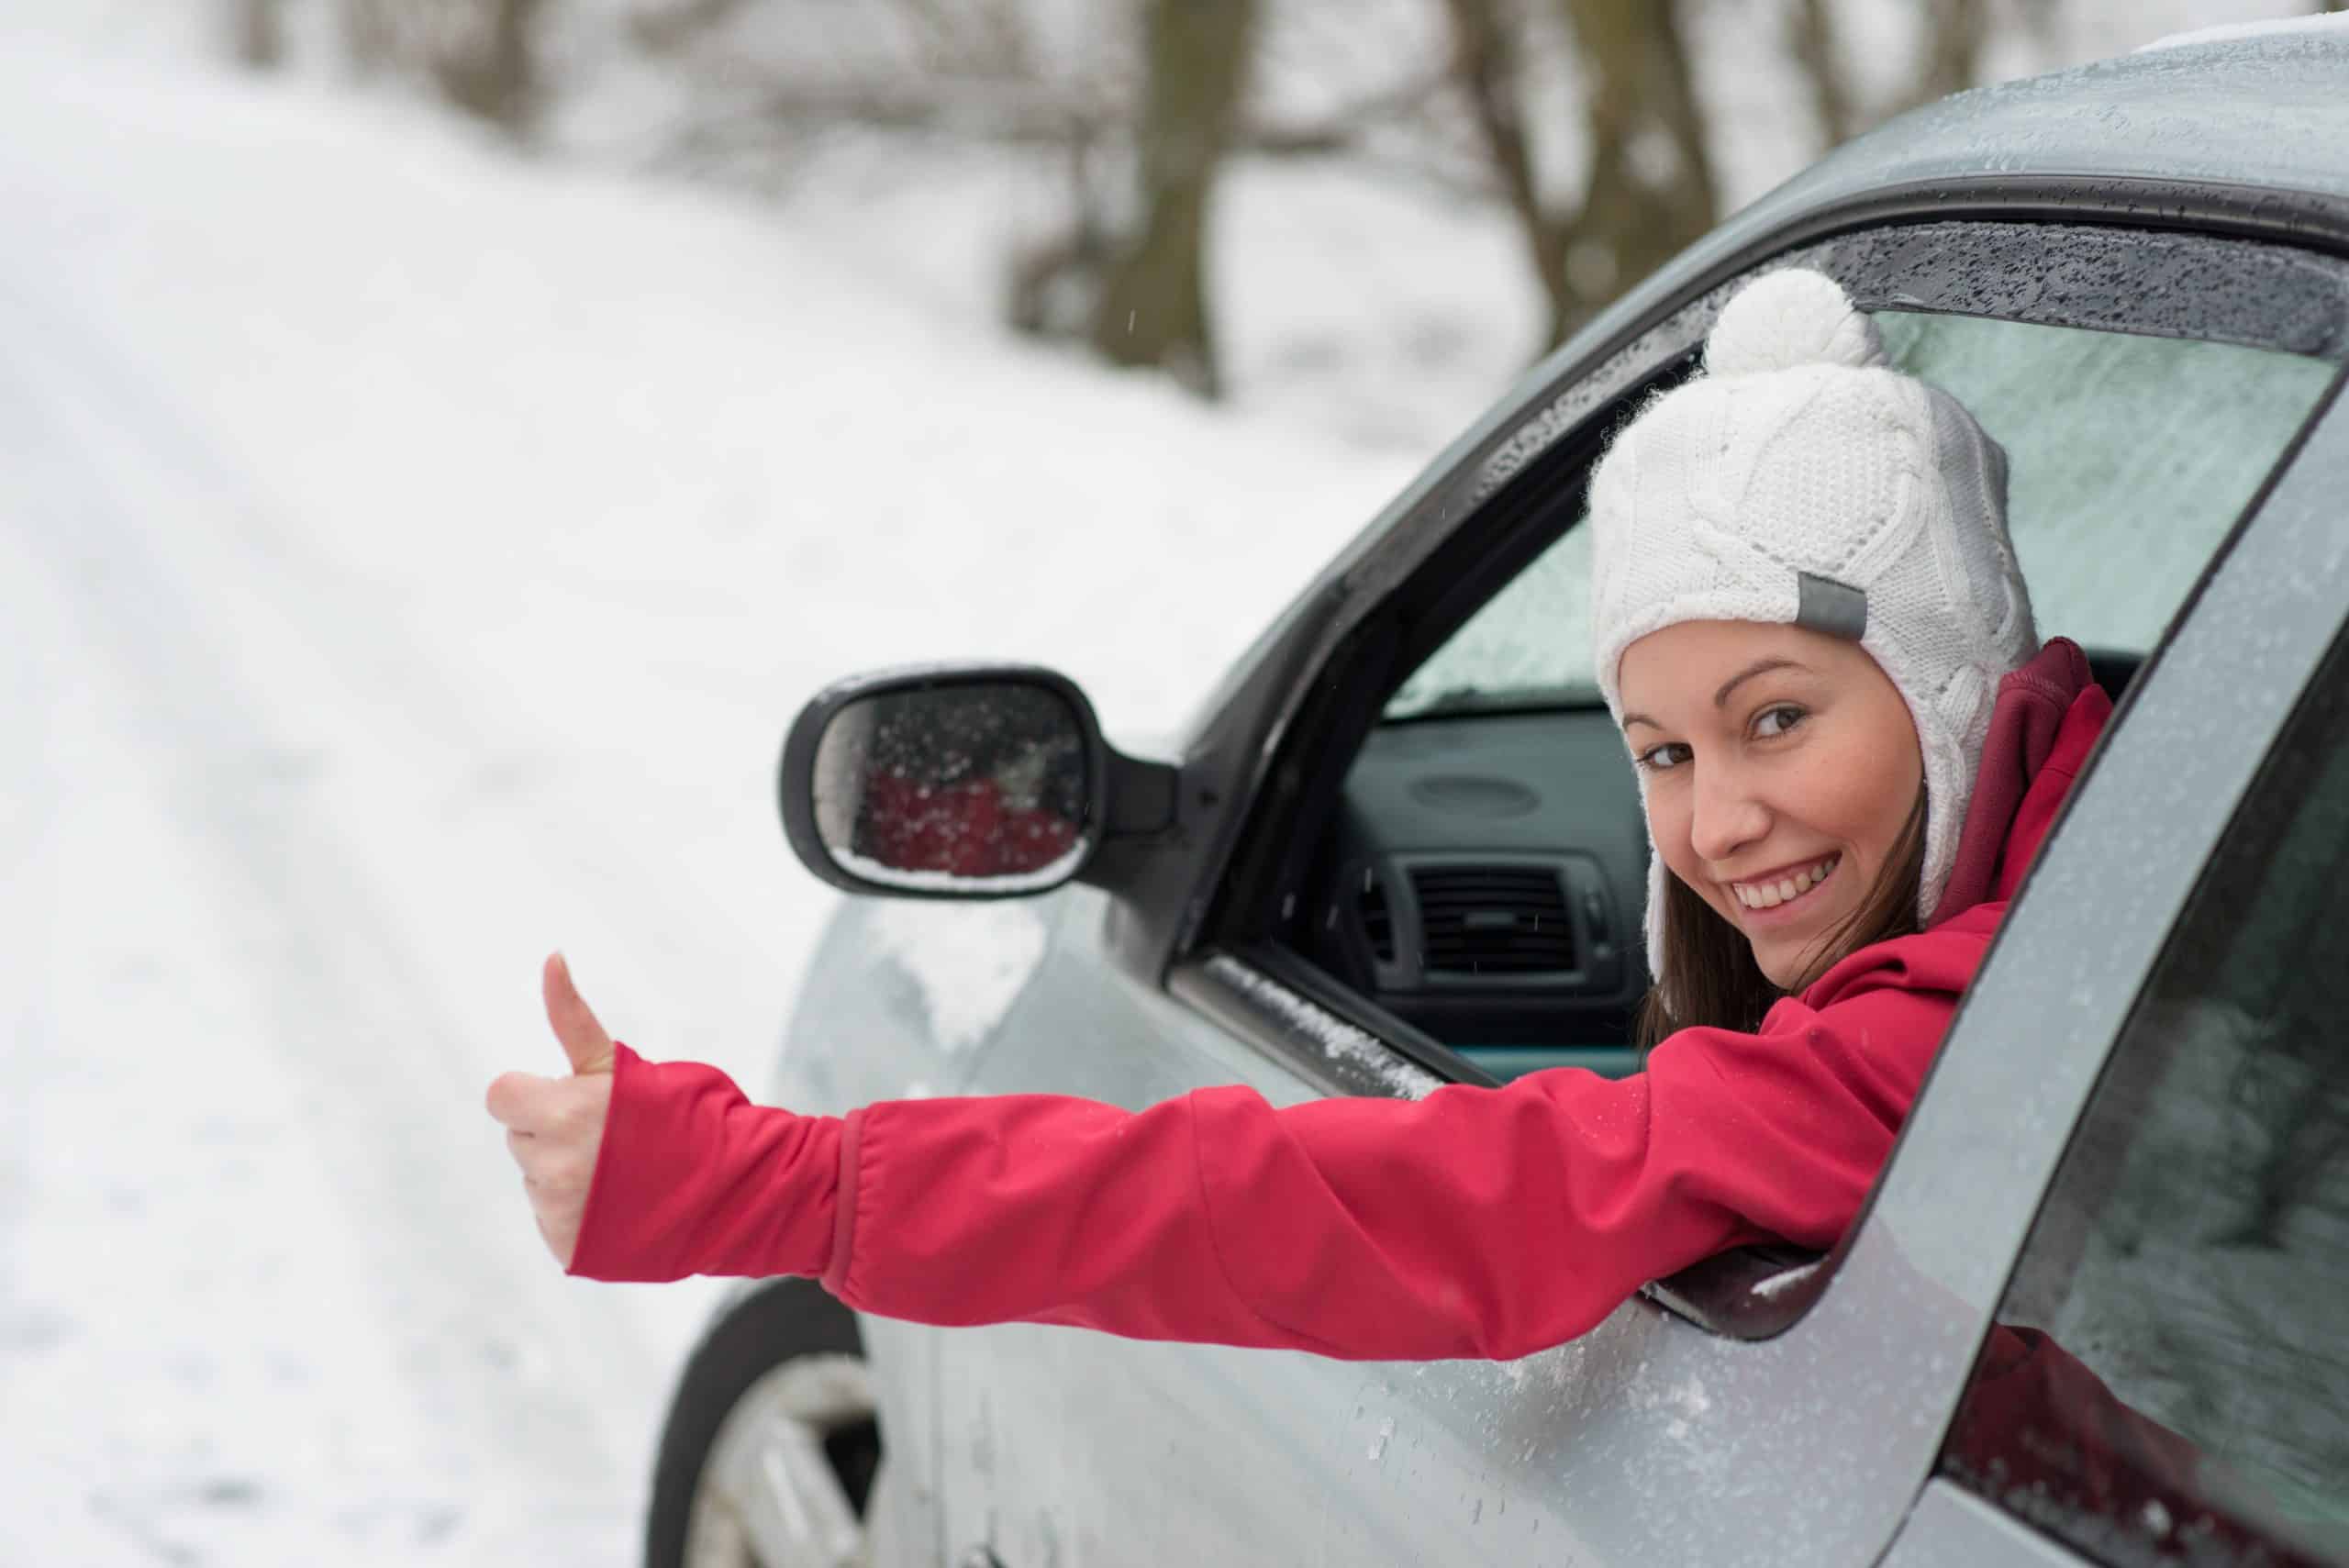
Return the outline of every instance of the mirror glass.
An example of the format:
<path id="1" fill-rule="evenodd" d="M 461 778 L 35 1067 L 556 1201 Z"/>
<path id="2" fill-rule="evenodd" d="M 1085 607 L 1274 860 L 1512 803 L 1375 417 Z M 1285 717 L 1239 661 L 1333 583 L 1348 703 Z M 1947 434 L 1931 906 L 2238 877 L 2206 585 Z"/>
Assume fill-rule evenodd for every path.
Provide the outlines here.
<path id="1" fill-rule="evenodd" d="M 1049 686 L 1010 683 L 969 683 L 878 694 L 852 702 L 832 717 L 818 743 L 812 783 L 818 828 L 828 851 L 841 869 L 870 883 L 933 891 L 1004 892 L 1042 890 L 1073 875 L 1090 845 L 1088 751 L 1085 728 L 1073 706 Z"/>

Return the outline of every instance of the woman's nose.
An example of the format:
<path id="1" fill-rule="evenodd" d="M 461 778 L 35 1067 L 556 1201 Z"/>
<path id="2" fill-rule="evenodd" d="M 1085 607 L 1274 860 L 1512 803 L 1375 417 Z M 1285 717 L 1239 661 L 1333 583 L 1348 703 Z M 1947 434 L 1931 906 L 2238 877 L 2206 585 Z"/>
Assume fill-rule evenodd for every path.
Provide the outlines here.
<path id="1" fill-rule="evenodd" d="M 1698 764 L 1690 829 L 1692 849 L 1706 861 L 1719 862 L 1731 859 L 1738 851 L 1765 835 L 1770 825 L 1770 814 L 1736 769 L 1717 767 L 1709 769 Z"/>

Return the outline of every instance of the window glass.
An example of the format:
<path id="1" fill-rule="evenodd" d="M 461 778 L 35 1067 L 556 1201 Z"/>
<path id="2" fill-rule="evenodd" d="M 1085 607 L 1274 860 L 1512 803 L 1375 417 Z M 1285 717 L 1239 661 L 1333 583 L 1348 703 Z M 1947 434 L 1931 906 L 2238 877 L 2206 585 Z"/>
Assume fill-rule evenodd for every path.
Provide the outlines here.
<path id="1" fill-rule="evenodd" d="M 1591 667 L 1590 591 L 1593 538 L 1579 517 L 1574 528 L 1485 605 L 1392 695 L 1384 715 L 1390 719 L 1443 711 L 1588 704 L 1599 695 Z"/>
<path id="2" fill-rule="evenodd" d="M 1965 403 L 2009 455 L 2009 522 L 2043 635 L 2063 634 L 2091 649 L 2147 651 L 2212 552 L 2328 382 L 2333 367 L 2321 361 L 2244 347 L 1913 312 L 1875 312 L 1894 365 L 1943 387 Z M 1589 661 L 1590 536 L 1578 524 L 1486 606 L 1408 679 L 1389 701 L 1385 717 L 1595 703 L 1598 693 Z"/>
<path id="3" fill-rule="evenodd" d="M 2349 655 L 2336 648 L 2237 818 L 2115 1049 L 2034 1227 L 1953 1430 L 1943 1468 L 1960 1481 L 2104 1562 L 2349 1562 Z"/>

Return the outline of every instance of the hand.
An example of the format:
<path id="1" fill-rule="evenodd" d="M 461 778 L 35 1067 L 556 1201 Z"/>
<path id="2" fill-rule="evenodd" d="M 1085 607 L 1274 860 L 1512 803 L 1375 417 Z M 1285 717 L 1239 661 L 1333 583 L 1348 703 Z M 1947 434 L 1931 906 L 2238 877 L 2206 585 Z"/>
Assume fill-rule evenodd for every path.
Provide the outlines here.
<path id="1" fill-rule="evenodd" d="M 565 961 L 559 952 L 547 959 L 541 979 L 548 1018 L 572 1065 L 569 1077 L 550 1078 L 517 1072 L 503 1073 L 489 1085 L 485 1101 L 490 1115 L 507 1128 L 507 1144 L 518 1165 L 539 1229 L 558 1262 L 567 1270 L 575 1251 L 589 1188 L 608 1112 L 613 1084 L 614 1044 L 573 984 Z"/>

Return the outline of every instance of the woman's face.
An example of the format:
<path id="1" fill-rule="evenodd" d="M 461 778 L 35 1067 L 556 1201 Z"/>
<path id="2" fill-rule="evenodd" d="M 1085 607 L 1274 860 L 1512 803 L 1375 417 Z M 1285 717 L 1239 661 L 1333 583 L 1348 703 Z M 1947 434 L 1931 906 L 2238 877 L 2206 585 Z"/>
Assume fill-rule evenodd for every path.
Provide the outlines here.
<path id="1" fill-rule="evenodd" d="M 1776 986 L 1790 989 L 1821 951 L 1821 940 L 1863 903 L 1906 825 L 1922 785 L 1922 760 L 1915 727 L 1898 690 L 1859 644 L 1793 626 L 1702 620 L 1676 624 L 1638 639 L 1624 652 L 1618 669 L 1627 741 L 1645 777 L 1649 829 L 1668 869 L 1747 938 L 1760 970 Z"/>

